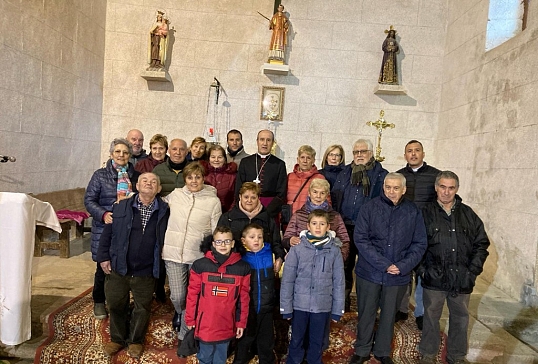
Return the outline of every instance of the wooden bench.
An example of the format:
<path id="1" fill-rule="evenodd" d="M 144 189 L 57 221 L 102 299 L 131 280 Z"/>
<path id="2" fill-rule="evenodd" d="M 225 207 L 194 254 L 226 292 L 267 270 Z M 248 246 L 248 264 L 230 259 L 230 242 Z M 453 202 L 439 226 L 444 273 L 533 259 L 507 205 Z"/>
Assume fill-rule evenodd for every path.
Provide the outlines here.
<path id="1" fill-rule="evenodd" d="M 60 251 L 60 258 L 69 258 L 70 254 L 70 241 L 75 238 L 82 237 L 84 232 L 84 222 L 80 225 L 75 221 L 71 219 L 58 219 L 61 225 L 62 231 L 59 235 L 50 229 L 43 226 L 36 225 L 36 236 L 35 241 L 34 256 L 39 257 L 43 256 L 44 249 L 56 249 Z M 87 212 L 84 205 L 85 188 L 76 188 L 74 189 L 63 190 L 33 195 L 34 198 L 50 203 L 55 211 L 66 210 Z"/>

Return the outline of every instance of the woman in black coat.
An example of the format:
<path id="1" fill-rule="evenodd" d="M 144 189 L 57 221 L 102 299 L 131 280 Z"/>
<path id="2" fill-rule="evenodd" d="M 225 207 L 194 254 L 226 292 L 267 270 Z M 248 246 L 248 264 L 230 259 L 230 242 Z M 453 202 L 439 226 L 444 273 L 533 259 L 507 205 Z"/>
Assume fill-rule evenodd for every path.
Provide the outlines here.
<path id="1" fill-rule="evenodd" d="M 228 226 L 232 231 L 236 245 L 241 245 L 241 233 L 244 227 L 251 223 L 255 223 L 263 227 L 264 231 L 264 242 L 271 244 L 272 250 L 275 257 L 274 271 L 278 272 L 284 259 L 285 253 L 281 243 L 280 231 L 277 228 L 274 219 L 270 217 L 266 209 L 261 203 L 259 199 L 260 188 L 255 182 L 244 182 L 239 192 L 239 202 L 229 211 L 220 216 L 218 226 Z"/>

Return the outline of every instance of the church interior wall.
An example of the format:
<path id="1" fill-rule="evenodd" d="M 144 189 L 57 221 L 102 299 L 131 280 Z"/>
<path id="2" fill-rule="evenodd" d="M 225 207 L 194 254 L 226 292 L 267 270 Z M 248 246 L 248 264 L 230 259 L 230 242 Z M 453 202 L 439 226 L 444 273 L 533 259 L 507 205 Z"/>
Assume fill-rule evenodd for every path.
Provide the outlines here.
<path id="1" fill-rule="evenodd" d="M 16 1 L 2 0 L 0 4 L 0 110 L 0 155 L 16 156 L 16 162 L 1 163 L 0 168 L 0 191 L 35 193 L 85 186 L 94 170 L 99 166 L 101 136 L 103 67 L 106 9 L 106 0 L 88 0 L 66 1 L 50 0 L 36 1 L 28 0 Z"/>
<path id="2" fill-rule="evenodd" d="M 475 209 L 484 222 L 492 244 L 483 276 L 488 280 L 515 298 L 520 298 L 525 284 L 535 287 L 538 233 L 536 227 L 538 190 L 536 183 L 538 171 L 534 162 L 538 158 L 536 146 L 538 128 L 535 118 L 538 108 L 534 98 L 538 77 L 533 71 L 538 65 L 538 45 L 536 23 L 538 8 L 536 4 L 530 3 L 528 28 L 507 42 L 485 53 L 485 41 L 489 1 L 458 1 L 449 2 L 439 126 L 435 146 L 437 167 L 454 170 L 460 176 L 462 184 L 459 193 L 467 203 Z"/>
<path id="3" fill-rule="evenodd" d="M 538 191 L 536 185 L 538 171 L 532 163 L 538 156 L 535 94 L 537 78 L 536 4 L 530 3 L 528 29 L 492 51 L 484 52 L 488 7 L 488 0 L 387 0 L 369 1 L 341 0 L 332 3 L 320 0 L 295 0 L 285 5 L 291 24 L 287 61 L 292 72 L 287 76 L 265 76 L 259 68 L 266 61 L 270 34 L 267 21 L 256 12 L 271 16 L 273 0 L 185 1 L 99 0 L 55 1 L 0 1 L 0 149 L 0 154 L 17 156 L 17 162 L 0 164 L 0 191 L 35 193 L 86 186 L 92 172 L 107 159 L 109 142 L 134 127 L 144 131 L 147 149 L 152 134 L 160 133 L 189 140 L 205 132 L 213 119 L 207 114 L 210 85 L 216 76 L 226 91 L 228 106 L 218 109 L 216 129 L 219 141 L 224 145 L 226 130 L 235 127 L 243 132 L 246 152 L 254 152 L 256 132 L 269 124 L 259 119 L 261 86 L 286 87 L 283 123 L 276 128 L 279 153 L 291 172 L 299 145 L 310 144 L 318 151 L 317 165 L 328 144 L 343 144 L 350 162 L 352 141 L 365 137 L 375 141 L 376 131 L 364 123 L 378 119 L 380 109 L 385 110 L 385 119 L 397 127 L 383 131 L 383 166 L 391 171 L 404 167 L 403 148 L 408 139 L 420 139 L 424 144 L 427 162 L 441 169 L 453 169 L 461 178 L 460 196 L 483 218 L 492 243 L 484 277 L 514 297 L 519 298 L 523 284 L 536 285 Z M 171 54 L 167 65 L 172 83 L 147 82 L 139 75 L 146 66 L 149 29 L 157 9 L 164 10 L 171 21 Z M 381 45 L 390 24 L 398 30 L 402 84 L 409 90 L 406 96 L 374 95 L 382 57 Z"/>
<path id="4" fill-rule="evenodd" d="M 147 141 L 156 133 L 162 133 L 171 138 L 181 137 L 189 143 L 196 136 L 203 135 L 213 115 L 207 115 L 209 86 L 216 76 L 228 94 L 229 119 L 220 115 L 217 119 L 217 137 L 224 146 L 226 129 L 237 128 L 243 132 L 246 152 L 254 152 L 256 133 L 269 125 L 259 118 L 261 86 L 285 87 L 284 121 L 275 129 L 280 157 L 285 160 L 289 171 L 294 167 L 298 147 L 304 144 L 312 145 L 317 152 L 317 166 L 326 147 L 332 144 L 342 144 L 347 152 L 347 162 L 351 161 L 351 146 L 356 139 L 366 137 L 375 142 L 376 130 L 365 122 L 378 120 L 381 109 L 385 110 L 385 120 L 396 124 L 396 128 L 385 130 L 382 145 L 386 169 L 395 170 L 405 165 L 403 150 L 406 142 L 413 138 L 421 139 L 432 159 L 440 104 L 446 0 L 370 1 L 343 0 L 333 3 L 320 0 L 283 2 L 291 24 L 287 59 L 291 72 L 288 76 L 262 75 L 261 66 L 266 62 L 271 34 L 266 20 L 256 12 L 271 17 L 274 1 L 235 0 L 226 2 L 204 1 L 151 2 L 109 0 L 107 10 L 102 145 L 102 162 L 107 158 L 107 145 L 114 137 L 124 136 L 130 128 L 137 127 L 143 131 Z M 155 19 L 156 9 L 163 10 L 170 19 L 172 49 L 168 69 L 172 83 L 145 81 L 140 74 L 146 66 L 149 28 Z M 402 80 L 409 96 L 374 95 L 383 54 L 381 47 L 390 24 L 397 28 L 401 50 Z"/>

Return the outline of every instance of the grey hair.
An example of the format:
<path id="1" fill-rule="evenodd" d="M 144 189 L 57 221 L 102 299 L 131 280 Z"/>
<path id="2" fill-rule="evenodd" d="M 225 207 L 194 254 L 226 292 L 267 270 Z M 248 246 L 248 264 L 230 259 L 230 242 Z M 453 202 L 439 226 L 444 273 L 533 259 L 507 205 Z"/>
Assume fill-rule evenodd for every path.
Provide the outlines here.
<path id="1" fill-rule="evenodd" d="M 436 176 L 435 183 L 436 186 L 439 186 L 439 183 L 440 179 L 452 179 L 456 181 L 456 188 L 459 188 L 459 178 L 454 172 L 447 170 L 437 173 L 439 174 Z"/>
<path id="2" fill-rule="evenodd" d="M 389 179 L 393 179 L 400 180 L 402 184 L 402 186 L 406 187 L 406 179 L 404 175 L 400 173 L 395 172 L 391 172 L 387 174 L 384 180 L 385 181 Z"/>
<path id="3" fill-rule="evenodd" d="M 122 144 L 126 146 L 127 146 L 128 149 L 131 156 L 133 154 L 132 145 L 129 141 L 124 138 L 115 138 L 111 143 L 110 145 L 109 152 L 111 155 L 114 151 L 116 145 Z"/>
<path id="4" fill-rule="evenodd" d="M 309 188 L 309 192 L 310 192 L 315 188 L 321 188 L 325 189 L 327 193 L 330 193 L 330 185 L 328 181 L 324 179 L 320 178 L 315 178 L 311 180 Z"/>
<path id="5" fill-rule="evenodd" d="M 371 141 L 367 139 L 359 139 L 355 141 L 353 145 L 353 149 L 354 149 L 356 145 L 361 144 L 366 144 L 368 148 L 368 150 L 373 151 L 373 145 Z"/>

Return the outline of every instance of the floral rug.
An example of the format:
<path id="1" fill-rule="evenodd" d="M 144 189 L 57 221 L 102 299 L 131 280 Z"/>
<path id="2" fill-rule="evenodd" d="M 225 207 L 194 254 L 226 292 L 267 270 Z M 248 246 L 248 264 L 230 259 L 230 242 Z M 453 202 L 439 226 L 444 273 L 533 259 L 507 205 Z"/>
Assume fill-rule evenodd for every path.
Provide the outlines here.
<path id="1" fill-rule="evenodd" d="M 96 320 L 93 316 L 93 304 L 90 288 L 78 297 L 58 309 L 48 317 L 48 339 L 37 349 L 34 364 L 57 364 L 110 363 L 114 364 L 133 363 L 151 364 L 158 363 L 168 364 L 181 363 L 176 354 L 177 344 L 177 337 L 172 328 L 171 322 L 174 310 L 169 299 L 165 304 L 153 303 L 151 319 L 145 343 L 145 351 L 140 359 L 131 359 L 124 349 L 112 358 L 108 358 L 103 351 L 103 345 L 110 340 L 108 319 Z M 357 320 L 356 312 L 346 313 L 340 322 L 331 326 L 330 346 L 323 356 L 324 363 L 329 364 L 347 363 L 353 354 L 353 345 Z M 396 323 L 393 344 L 393 359 L 395 363 L 413 364 L 419 361 L 417 346 L 420 341 L 420 334 L 414 322 L 414 318 L 410 315 L 408 321 Z M 287 346 L 287 322 L 278 319 L 275 323 L 277 332 L 275 350 L 280 363 L 285 363 Z M 444 363 L 445 350 L 441 350 L 438 359 L 438 363 Z M 186 359 L 189 364 L 198 363 L 194 355 Z M 373 357 L 368 363 L 379 363 Z M 250 362 L 253 364 L 258 362 L 256 357 Z M 443 334 L 443 349 L 445 346 L 445 338 Z M 228 364 L 234 359 L 229 357 Z"/>

